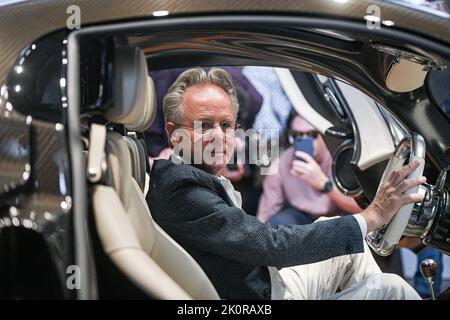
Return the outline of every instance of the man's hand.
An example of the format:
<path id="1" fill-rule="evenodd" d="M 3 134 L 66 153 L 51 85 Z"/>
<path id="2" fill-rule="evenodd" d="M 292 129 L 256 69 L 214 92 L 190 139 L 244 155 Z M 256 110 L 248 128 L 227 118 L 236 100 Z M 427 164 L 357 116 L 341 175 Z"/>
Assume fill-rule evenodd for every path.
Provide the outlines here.
<path id="1" fill-rule="evenodd" d="M 298 160 L 294 160 L 292 163 L 291 173 L 304 181 L 313 188 L 318 191 L 322 190 L 324 186 L 329 179 L 322 170 L 318 163 L 308 154 L 304 152 L 300 151 L 296 151 L 295 155 L 305 160 L 305 162 Z"/>
<path id="2" fill-rule="evenodd" d="M 391 174 L 381 186 L 377 194 L 371 204 L 361 214 L 367 222 L 368 232 L 370 232 L 388 223 L 402 206 L 409 203 L 414 203 L 423 200 L 424 195 L 418 194 L 402 194 L 415 186 L 416 186 L 426 182 L 426 178 L 424 176 L 420 177 L 405 179 L 411 172 L 419 166 L 419 161 L 413 161 L 413 162 L 391 173 Z"/>

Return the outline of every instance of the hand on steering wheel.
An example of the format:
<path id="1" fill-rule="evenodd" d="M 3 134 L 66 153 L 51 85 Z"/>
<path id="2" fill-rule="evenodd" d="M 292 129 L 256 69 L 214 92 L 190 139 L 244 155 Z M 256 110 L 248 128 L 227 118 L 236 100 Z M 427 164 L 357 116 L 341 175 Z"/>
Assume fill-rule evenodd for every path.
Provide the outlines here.
<path id="1" fill-rule="evenodd" d="M 427 181 L 426 177 L 422 176 L 413 178 L 405 178 L 421 164 L 416 160 L 398 170 L 393 171 L 386 180 L 380 187 L 377 194 L 372 202 L 367 209 L 360 214 L 365 218 L 369 232 L 390 222 L 393 217 L 402 206 L 409 203 L 414 203 L 423 200 L 424 195 L 416 193 L 408 194 L 403 194 L 408 190 Z"/>

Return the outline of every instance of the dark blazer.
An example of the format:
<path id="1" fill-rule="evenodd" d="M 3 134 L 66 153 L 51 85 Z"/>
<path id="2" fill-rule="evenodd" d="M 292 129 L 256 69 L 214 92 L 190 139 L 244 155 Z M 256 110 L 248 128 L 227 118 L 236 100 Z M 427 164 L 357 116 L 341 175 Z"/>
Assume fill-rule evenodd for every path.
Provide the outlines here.
<path id="1" fill-rule="evenodd" d="M 269 272 L 267 266 L 274 266 L 279 268 L 317 262 L 337 256 L 363 252 L 363 240 L 359 225 L 354 217 L 349 216 L 306 225 L 296 225 L 273 228 L 269 225 L 261 222 L 241 209 L 234 206 L 220 182 L 216 177 L 196 167 L 185 164 L 175 164 L 170 160 L 156 160 L 151 171 L 150 188 L 147 198 L 154 220 L 172 237 L 189 252 L 205 271 L 221 297 L 227 299 L 270 299 L 271 287 Z"/>

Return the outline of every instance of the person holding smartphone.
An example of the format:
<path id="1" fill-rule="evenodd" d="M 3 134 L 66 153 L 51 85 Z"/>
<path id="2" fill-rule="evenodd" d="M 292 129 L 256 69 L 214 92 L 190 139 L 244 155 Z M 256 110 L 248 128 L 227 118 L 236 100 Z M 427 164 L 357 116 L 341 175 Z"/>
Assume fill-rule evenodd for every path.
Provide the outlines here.
<path id="1" fill-rule="evenodd" d="M 275 227 L 279 225 L 304 224 L 312 223 L 321 216 L 333 216 L 362 211 L 353 198 L 344 195 L 336 188 L 331 179 L 332 158 L 320 134 L 305 120 L 293 112 L 287 122 L 287 136 L 290 146 L 281 154 L 279 158 L 273 161 L 269 170 L 272 174 L 266 176 L 263 185 L 263 191 L 258 208 L 257 217 L 263 222 L 267 222 Z"/>

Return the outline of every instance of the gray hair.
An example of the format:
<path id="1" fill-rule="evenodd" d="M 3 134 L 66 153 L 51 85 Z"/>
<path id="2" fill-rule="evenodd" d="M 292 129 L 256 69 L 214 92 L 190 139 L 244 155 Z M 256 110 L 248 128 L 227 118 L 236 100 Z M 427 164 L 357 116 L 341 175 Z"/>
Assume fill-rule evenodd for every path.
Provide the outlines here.
<path id="1" fill-rule="evenodd" d="M 206 73 L 204 69 L 200 68 L 193 68 L 185 71 L 179 75 L 176 81 L 172 84 L 164 98 L 163 105 L 163 110 L 166 122 L 170 121 L 176 123 L 181 123 L 183 120 L 183 108 L 182 106 L 183 96 L 186 89 L 192 86 L 200 85 L 213 84 L 218 86 L 226 92 L 230 98 L 234 111 L 235 119 L 237 115 L 239 107 L 236 91 L 231 78 L 228 72 L 221 68 L 213 67 Z"/>

